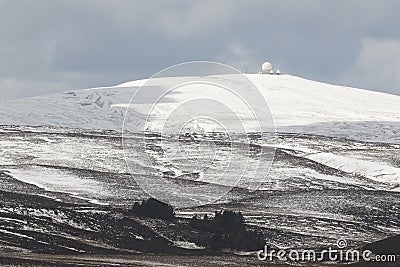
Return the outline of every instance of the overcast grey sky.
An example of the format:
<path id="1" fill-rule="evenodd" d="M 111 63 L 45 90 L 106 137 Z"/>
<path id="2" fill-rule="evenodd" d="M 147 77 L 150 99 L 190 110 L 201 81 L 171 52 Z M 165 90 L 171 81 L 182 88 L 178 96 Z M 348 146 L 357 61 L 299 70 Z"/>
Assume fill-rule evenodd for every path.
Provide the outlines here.
<path id="1" fill-rule="evenodd" d="M 259 0 L 228 1 L 220 0 L 188 1 L 176 0 L 162 1 L 108 0 L 0 0 L 0 100 L 10 99 L 76 89 L 115 84 L 146 77 L 168 66 L 186 61 L 207 60 L 225 63 L 240 69 L 242 62 L 247 62 L 249 71 L 256 72 L 263 61 L 269 60 L 282 72 L 320 81 L 400 94 L 400 0 L 338 0 L 334 1 L 312 0 Z"/>

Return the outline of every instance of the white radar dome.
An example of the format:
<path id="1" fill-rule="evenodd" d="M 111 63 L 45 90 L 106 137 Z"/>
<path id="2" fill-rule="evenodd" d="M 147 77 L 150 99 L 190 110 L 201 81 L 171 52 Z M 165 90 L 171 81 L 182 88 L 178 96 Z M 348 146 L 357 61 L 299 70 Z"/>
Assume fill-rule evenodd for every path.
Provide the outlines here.
<path id="1" fill-rule="evenodd" d="M 272 64 L 269 62 L 264 62 L 262 65 L 262 72 L 265 73 L 269 73 L 272 69 Z"/>

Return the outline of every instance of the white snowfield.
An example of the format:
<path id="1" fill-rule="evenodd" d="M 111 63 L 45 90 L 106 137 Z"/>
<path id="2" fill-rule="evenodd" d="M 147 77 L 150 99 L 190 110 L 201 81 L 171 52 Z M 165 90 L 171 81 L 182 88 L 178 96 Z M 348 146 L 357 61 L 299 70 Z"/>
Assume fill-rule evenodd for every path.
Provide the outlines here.
<path id="1" fill-rule="evenodd" d="M 247 77 L 255 84 L 266 100 L 278 132 L 308 134 L 347 138 L 361 141 L 382 142 L 393 144 L 400 144 L 400 96 L 341 86 L 336 86 L 308 80 L 290 75 L 274 75 L 248 74 Z M 146 80 L 139 80 L 110 87 L 105 87 L 74 91 L 63 93 L 22 99 L 1 103 L 0 110 L 0 125 L 54 126 L 89 129 L 100 129 L 121 131 L 125 113 L 132 96 L 142 85 L 146 85 Z M 346 172 L 389 184 L 398 190 L 400 175 L 400 168 L 384 162 L 378 162 L 365 158 L 360 158 L 355 155 L 342 155 L 309 150 L 302 156 L 317 162 Z M 148 116 L 142 112 L 154 104 L 144 97 L 136 101 L 140 104 L 134 105 L 126 124 L 142 124 Z M 157 115 L 167 114 L 177 108 L 184 98 L 185 93 L 187 97 L 192 92 L 182 92 L 168 95 L 168 101 L 162 103 Z M 226 97 L 221 93 L 214 93 L 205 89 L 193 91 L 193 95 L 202 93 L 209 94 L 210 98 L 222 99 Z M 290 148 L 301 153 L 309 148 L 302 143 Z M 240 104 L 233 101 L 230 105 L 238 108 L 238 112 L 246 115 Z M 227 78 L 222 75 L 214 77 L 216 83 Z M 148 92 L 150 96 L 155 88 L 151 87 Z M 168 77 L 163 79 L 173 81 L 175 77 Z M 251 107 L 256 109 L 266 107 Z M 242 90 L 246 90 L 245 83 Z M 229 123 L 236 123 L 230 119 Z"/>
<path id="2" fill-rule="evenodd" d="M 387 164 L 382 163 L 378 162 L 373 162 L 365 160 L 356 159 L 351 157 L 342 156 L 331 153 L 315 153 L 305 157 L 333 168 L 357 175 L 363 176 L 369 179 L 394 185 L 395 186 L 394 190 L 399 190 L 398 186 L 400 182 L 400 168 L 393 167 Z"/>
<path id="3" fill-rule="evenodd" d="M 316 134 L 328 136 L 343 137 L 359 140 L 400 143 L 400 96 L 347 87 L 331 85 L 313 81 L 289 75 L 273 75 L 247 74 L 248 78 L 256 85 L 267 101 L 278 132 L 290 132 Z M 146 80 L 139 80 L 110 87 L 96 88 L 15 100 L 1 103 L 0 110 L 0 125 L 34 125 L 55 126 L 90 129 L 121 130 L 125 112 L 131 98 L 141 85 L 146 84 Z M 182 101 L 182 97 L 177 94 L 169 94 L 167 104 L 173 109 Z M 129 117 L 137 123 L 146 119 L 148 114 L 141 114 L 139 109 L 136 118 Z M 140 99 L 142 105 L 153 105 L 153 103 L 146 103 L 146 99 Z M 217 76 L 215 81 L 222 80 L 224 76 Z M 218 97 L 212 94 L 211 98 Z M 173 78 L 159 78 L 163 79 L 175 79 Z"/>

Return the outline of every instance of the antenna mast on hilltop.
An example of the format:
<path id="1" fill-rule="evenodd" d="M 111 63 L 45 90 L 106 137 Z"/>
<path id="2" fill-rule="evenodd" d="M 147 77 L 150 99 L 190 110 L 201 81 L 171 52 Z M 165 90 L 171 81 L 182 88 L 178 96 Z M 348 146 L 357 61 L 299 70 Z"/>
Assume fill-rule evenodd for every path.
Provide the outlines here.
<path id="1" fill-rule="evenodd" d="M 248 72 L 247 66 L 247 62 L 242 62 L 241 65 L 241 72 L 247 74 Z"/>

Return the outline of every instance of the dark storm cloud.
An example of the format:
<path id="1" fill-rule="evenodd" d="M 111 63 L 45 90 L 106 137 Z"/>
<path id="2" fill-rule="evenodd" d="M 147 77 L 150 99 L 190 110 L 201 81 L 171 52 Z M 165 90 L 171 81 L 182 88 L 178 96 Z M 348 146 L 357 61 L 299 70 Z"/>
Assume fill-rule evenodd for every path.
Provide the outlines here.
<path id="1" fill-rule="evenodd" d="M 262 61 L 268 60 L 285 72 L 317 80 L 400 93 L 400 79 L 396 77 L 400 69 L 400 33 L 397 29 L 400 21 L 396 12 L 400 7 L 399 1 L 354 1 L 350 0 L 326 1 L 152 1 L 47 0 L 29 1 L 0 0 L 0 99 L 13 98 L 72 89 L 114 84 L 139 78 L 145 78 L 169 65 L 192 60 L 212 60 L 230 64 L 239 69 L 242 62 L 247 62 L 249 70 L 255 72 Z"/>

